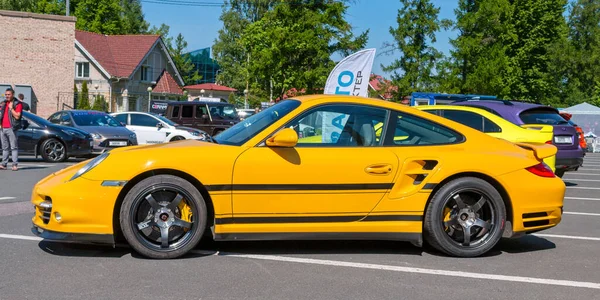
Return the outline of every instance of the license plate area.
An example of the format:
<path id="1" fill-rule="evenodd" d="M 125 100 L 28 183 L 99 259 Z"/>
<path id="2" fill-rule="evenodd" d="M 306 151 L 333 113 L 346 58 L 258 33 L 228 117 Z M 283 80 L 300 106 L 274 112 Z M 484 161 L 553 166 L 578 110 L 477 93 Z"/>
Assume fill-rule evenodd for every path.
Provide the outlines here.
<path id="1" fill-rule="evenodd" d="M 115 146 L 113 147 L 123 146 L 127 146 L 127 142 L 125 141 L 109 141 L 109 146 Z"/>
<path id="2" fill-rule="evenodd" d="M 555 136 L 554 139 L 555 144 L 572 144 L 572 140 L 571 136 Z"/>

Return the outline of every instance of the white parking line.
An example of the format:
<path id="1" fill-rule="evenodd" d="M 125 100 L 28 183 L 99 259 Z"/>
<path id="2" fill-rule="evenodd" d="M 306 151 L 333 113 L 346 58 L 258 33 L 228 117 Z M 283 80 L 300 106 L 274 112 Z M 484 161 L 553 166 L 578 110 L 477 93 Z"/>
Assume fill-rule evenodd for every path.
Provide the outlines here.
<path id="1" fill-rule="evenodd" d="M 446 270 L 386 265 L 361 263 L 329 260 L 267 255 L 238 254 L 234 253 L 214 252 L 198 250 L 193 250 L 192 253 L 215 255 L 230 257 L 259 260 L 278 261 L 283 262 L 342 267 L 377 270 L 421 274 L 456 277 L 502 281 L 527 283 L 585 288 L 596 289 L 600 289 L 600 283 L 539 278 L 478 273 Z M 0 238 L 14 239 L 36 241 L 41 241 L 42 239 L 38 237 L 20 235 L 0 234 Z"/>
<path id="2" fill-rule="evenodd" d="M 583 189 L 596 190 L 600 190 L 600 188 L 590 187 L 575 187 L 569 186 L 565 188 L 570 189 Z"/>
<path id="3" fill-rule="evenodd" d="M 600 182 L 600 180 L 596 180 L 582 179 L 574 179 L 568 178 L 570 179 L 565 179 L 562 181 L 575 181 L 590 182 Z"/>
<path id="4" fill-rule="evenodd" d="M 565 200 L 575 200 L 592 201 L 600 201 L 600 198 L 590 198 L 574 197 L 564 197 Z"/>
<path id="5" fill-rule="evenodd" d="M 600 173 L 580 173 L 576 172 L 578 173 L 565 174 L 565 176 L 580 176 L 578 175 L 587 176 L 600 176 Z"/>
<path id="6" fill-rule="evenodd" d="M 564 212 L 563 214 L 575 215 L 592 216 L 600 216 L 600 214 L 598 213 L 591 213 L 575 212 Z"/>
<path id="7" fill-rule="evenodd" d="M 17 199 L 14 197 L 0 197 L 0 201 L 7 200 Z"/>
<path id="8" fill-rule="evenodd" d="M 564 235 L 544 234 L 532 234 L 532 235 L 540 237 L 559 238 L 569 239 L 582 240 L 596 241 L 600 241 L 600 238 L 594 237 L 573 236 L 568 235 Z"/>

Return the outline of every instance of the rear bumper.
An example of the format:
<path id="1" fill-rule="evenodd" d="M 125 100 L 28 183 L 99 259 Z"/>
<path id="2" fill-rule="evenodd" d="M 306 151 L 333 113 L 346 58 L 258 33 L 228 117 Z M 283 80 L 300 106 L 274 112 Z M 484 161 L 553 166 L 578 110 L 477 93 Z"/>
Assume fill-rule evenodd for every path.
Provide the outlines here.
<path id="1" fill-rule="evenodd" d="M 583 157 L 580 158 L 557 158 L 556 161 L 556 170 L 563 171 L 571 171 L 576 170 L 583 165 Z"/>

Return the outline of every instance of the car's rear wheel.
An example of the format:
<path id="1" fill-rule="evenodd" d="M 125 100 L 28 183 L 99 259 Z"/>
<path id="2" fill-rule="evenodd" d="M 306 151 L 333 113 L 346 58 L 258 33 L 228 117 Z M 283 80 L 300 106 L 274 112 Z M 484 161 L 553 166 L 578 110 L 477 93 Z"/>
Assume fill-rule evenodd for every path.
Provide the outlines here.
<path id="1" fill-rule="evenodd" d="M 182 140 L 185 140 L 185 138 L 181 136 L 177 136 L 173 137 L 170 141 L 170 142 Z"/>
<path id="2" fill-rule="evenodd" d="M 167 259 L 180 257 L 188 252 L 198 244 L 206 227 L 207 211 L 205 202 L 200 192 L 190 183 L 182 178 L 170 175 L 158 175 L 143 180 L 134 186 L 127 194 L 120 210 L 120 224 L 125 238 L 135 251 L 149 258 Z"/>
<path id="3" fill-rule="evenodd" d="M 556 176 L 560 178 L 562 178 L 564 176 L 565 172 L 566 171 L 559 170 L 558 169 L 555 173 Z"/>
<path id="4" fill-rule="evenodd" d="M 471 177 L 465 177 L 453 180 L 445 184 L 436 192 L 427 208 L 424 223 L 424 238 L 434 248 L 449 255 L 461 257 L 475 257 L 484 254 L 493 248 L 501 238 L 506 218 L 506 209 L 500 193 L 490 184 L 482 179 Z"/>
<path id="5" fill-rule="evenodd" d="M 40 147 L 40 153 L 45 162 L 63 162 L 68 159 L 66 147 L 62 142 L 57 139 L 53 138 L 49 138 L 42 143 Z"/>

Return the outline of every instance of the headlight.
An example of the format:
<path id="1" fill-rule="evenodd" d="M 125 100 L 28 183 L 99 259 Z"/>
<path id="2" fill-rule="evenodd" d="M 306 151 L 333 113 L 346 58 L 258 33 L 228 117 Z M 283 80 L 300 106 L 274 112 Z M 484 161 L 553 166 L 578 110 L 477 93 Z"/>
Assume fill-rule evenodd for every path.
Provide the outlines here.
<path id="1" fill-rule="evenodd" d="M 136 134 L 135 133 L 131 133 L 129 136 L 130 138 L 136 140 L 137 138 Z"/>
<path id="2" fill-rule="evenodd" d="M 188 131 L 191 135 L 195 136 L 199 136 L 199 132 L 195 131 Z"/>
<path id="3" fill-rule="evenodd" d="M 95 167 L 108 157 L 109 153 L 110 152 L 106 152 L 102 154 L 93 159 L 88 163 L 80 169 L 71 177 L 70 181 L 71 181 L 81 176 Z"/>
<path id="4" fill-rule="evenodd" d="M 85 135 L 80 132 L 72 130 L 66 129 L 65 129 L 62 131 L 68 134 L 81 139 L 85 139 L 86 138 Z"/>
<path id="5" fill-rule="evenodd" d="M 102 136 L 100 134 L 96 133 L 91 133 L 91 134 L 94 140 L 95 139 L 102 139 Z"/>

